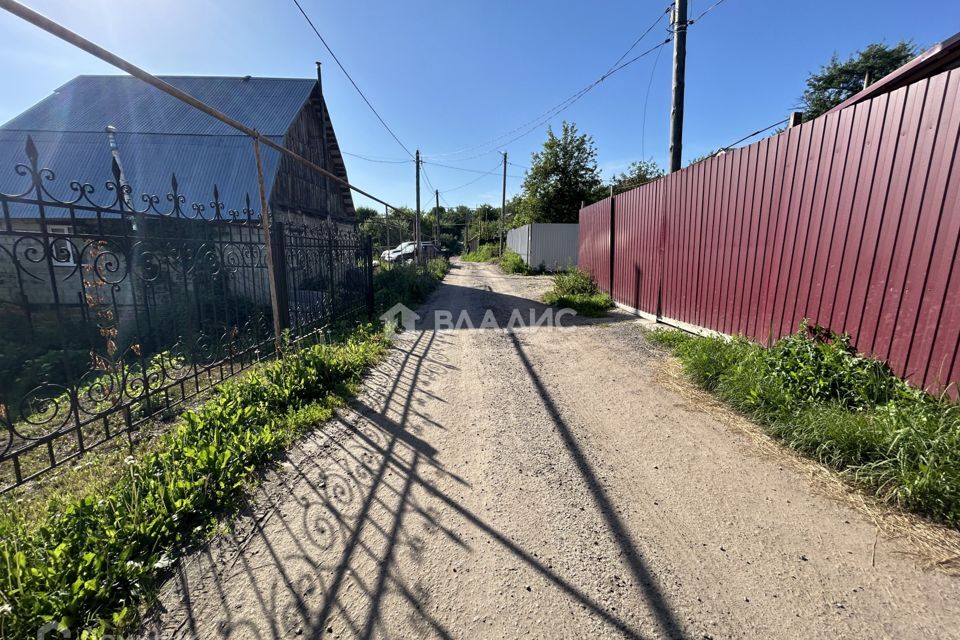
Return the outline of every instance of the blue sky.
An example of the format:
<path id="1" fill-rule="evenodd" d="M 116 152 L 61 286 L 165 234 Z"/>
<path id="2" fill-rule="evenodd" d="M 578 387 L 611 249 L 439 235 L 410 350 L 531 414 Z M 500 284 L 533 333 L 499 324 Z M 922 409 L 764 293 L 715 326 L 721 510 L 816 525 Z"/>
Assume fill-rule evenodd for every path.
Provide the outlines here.
<path id="1" fill-rule="evenodd" d="M 498 150 L 487 142 L 536 118 L 600 76 L 668 6 L 666 0 L 576 2 L 537 0 L 408 0 L 404 2 L 302 0 L 304 7 L 359 85 L 408 148 L 420 148 L 429 161 L 485 172 L 499 165 Z M 911 39 L 924 49 L 960 29 L 960 4 L 954 0 L 931 0 L 920 5 L 902 0 L 789 2 L 764 0 L 726 0 L 689 29 L 684 158 L 692 158 L 781 119 L 796 105 L 807 75 L 837 52 L 844 57 L 873 41 Z M 156 74 L 313 77 L 315 60 L 324 61 L 324 90 L 343 151 L 373 158 L 402 161 L 407 155 L 377 121 L 330 58 L 291 0 L 139 0 L 122 3 L 106 0 L 24 0 L 29 5 Z M 666 164 L 672 52 L 669 45 L 619 71 L 551 121 L 555 127 L 566 118 L 594 138 L 605 177 L 644 157 Z M 111 67 L 0 11 L 0 121 L 7 121 L 77 74 L 114 73 Z M 377 163 L 346 156 L 350 181 L 400 206 L 414 202 L 414 163 Z M 500 173 L 486 176 L 428 164 L 426 173 L 450 204 L 500 203 Z M 545 137 L 545 125 L 506 146 L 511 162 L 508 195 L 519 191 L 524 167 Z M 627 59 L 667 38 L 665 19 Z M 691 18 L 713 4 L 713 0 L 691 0 Z"/>

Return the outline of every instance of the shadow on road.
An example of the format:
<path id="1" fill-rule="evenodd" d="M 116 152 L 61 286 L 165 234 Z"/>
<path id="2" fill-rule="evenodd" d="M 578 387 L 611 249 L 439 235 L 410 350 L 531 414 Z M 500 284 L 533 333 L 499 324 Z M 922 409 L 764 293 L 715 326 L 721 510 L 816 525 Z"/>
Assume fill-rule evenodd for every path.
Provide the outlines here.
<path id="1" fill-rule="evenodd" d="M 385 599 L 391 599 L 391 615 L 403 614 L 419 636 L 463 637 L 463 629 L 449 629 L 435 615 L 431 586 L 419 580 L 419 572 L 408 570 L 421 564 L 427 536 L 441 536 L 467 553 L 477 553 L 449 523 L 442 522 L 437 508 L 423 506 L 416 496 L 441 504 L 544 578 L 565 595 L 627 638 L 641 638 L 640 631 L 552 569 L 438 486 L 434 478 L 452 479 L 456 486 L 469 491 L 469 484 L 435 460 L 437 452 L 424 436 L 425 428 L 446 428 L 420 412 L 421 394 L 429 394 L 432 382 L 454 368 L 442 353 L 448 334 L 426 331 L 403 336 L 389 361 L 368 379 L 365 393 L 331 423 L 307 438 L 283 461 L 289 472 L 278 477 L 283 490 L 268 495 L 263 487 L 258 497 L 261 513 L 247 531 L 231 530 L 232 557 L 227 561 L 212 556 L 208 547 L 196 561 L 214 567 L 190 583 L 188 564 L 178 568 L 178 619 L 164 621 L 163 637 L 189 637 L 262 638 L 381 637 L 385 632 L 382 622 Z M 584 481 L 666 636 L 681 637 L 681 628 L 587 461 L 515 336 L 512 343 Z M 446 291 L 466 305 L 488 302 L 501 312 L 518 304 L 528 308 L 547 308 L 529 300 L 494 294 Z"/>

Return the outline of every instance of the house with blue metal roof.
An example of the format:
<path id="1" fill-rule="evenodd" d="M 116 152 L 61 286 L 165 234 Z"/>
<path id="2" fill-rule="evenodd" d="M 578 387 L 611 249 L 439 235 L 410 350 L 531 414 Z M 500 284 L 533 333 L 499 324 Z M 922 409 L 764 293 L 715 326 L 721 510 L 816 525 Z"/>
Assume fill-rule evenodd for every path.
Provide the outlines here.
<path id="1" fill-rule="evenodd" d="M 248 195 L 255 204 L 259 199 L 253 142 L 243 134 L 132 76 L 78 76 L 0 128 L 0 193 L 12 194 L 26 193 L 30 188 L 30 176 L 14 169 L 18 163 L 26 163 L 27 136 L 34 142 L 41 168 L 50 169 L 55 178 L 44 182 L 51 196 L 69 201 L 77 196 L 72 181 L 92 188 L 91 198 L 107 197 L 106 184 L 113 180 L 111 141 L 122 165 L 124 183 L 130 185 L 132 203 L 146 202 L 144 194 L 165 200 L 175 174 L 179 192 L 187 202 L 209 202 L 215 185 L 226 209 L 243 210 Z M 164 76 L 163 80 L 245 124 L 346 180 L 347 176 L 318 75 L 317 79 Z M 306 224 L 330 219 L 342 225 L 354 226 L 354 205 L 348 188 L 269 148 L 261 149 L 269 207 L 277 221 Z M 10 217 L 35 218 L 35 207 L 13 208 Z"/>

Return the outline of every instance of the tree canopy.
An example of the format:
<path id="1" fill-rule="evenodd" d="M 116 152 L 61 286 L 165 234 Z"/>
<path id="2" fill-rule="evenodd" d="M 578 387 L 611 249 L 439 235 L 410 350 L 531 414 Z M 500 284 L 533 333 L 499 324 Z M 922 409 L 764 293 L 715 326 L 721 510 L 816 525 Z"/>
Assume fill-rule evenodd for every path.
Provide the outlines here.
<path id="1" fill-rule="evenodd" d="M 815 73 L 811 73 L 807 80 L 807 86 L 802 97 L 802 104 L 805 120 L 811 120 L 828 111 L 864 88 L 868 75 L 871 82 L 880 79 L 910 61 L 918 53 L 912 42 L 902 41 L 893 46 L 889 46 L 883 43 L 874 43 L 855 53 L 843 62 L 835 53 L 830 62 Z"/>
<path id="2" fill-rule="evenodd" d="M 541 151 L 533 154 L 530 168 L 525 176 L 522 199 L 518 204 L 518 212 L 511 222 L 514 227 L 534 222 L 553 223 L 577 222 L 581 202 L 595 200 L 603 191 L 603 185 L 596 159 L 597 154 L 592 137 L 578 132 L 575 124 L 563 121 L 559 137 L 548 127 L 546 140 Z"/>
<path id="3" fill-rule="evenodd" d="M 612 177 L 610 185 L 613 189 L 615 193 L 623 193 L 664 176 L 666 172 L 652 159 L 650 160 L 642 160 L 636 161 L 631 164 L 626 172 Z"/>

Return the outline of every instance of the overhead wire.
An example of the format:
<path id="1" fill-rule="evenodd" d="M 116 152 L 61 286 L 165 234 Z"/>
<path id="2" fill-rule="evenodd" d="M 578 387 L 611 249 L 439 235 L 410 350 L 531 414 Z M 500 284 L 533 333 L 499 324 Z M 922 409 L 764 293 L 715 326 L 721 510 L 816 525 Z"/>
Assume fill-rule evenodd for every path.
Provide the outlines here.
<path id="1" fill-rule="evenodd" d="M 591 90 L 611 76 L 619 71 L 672 41 L 672 37 L 670 37 L 617 67 L 608 72 L 583 89 L 572 97 L 563 107 L 558 109 L 553 113 L 523 133 L 502 144 L 498 145 L 499 149 L 507 146 L 531 133 L 550 120 L 572 106 Z"/>
<path id="2" fill-rule="evenodd" d="M 341 150 L 340 154 L 350 156 L 370 162 L 389 164 L 408 164 L 414 161 L 413 160 L 407 159 L 392 159 L 374 158 Z"/>
<path id="3" fill-rule="evenodd" d="M 713 4 L 706 9 L 702 12 L 695 18 L 686 22 L 688 26 L 693 24 L 703 18 L 707 14 L 727 0 L 719 0 Z"/>
<path id="4" fill-rule="evenodd" d="M 501 168 L 502 165 L 499 161 L 492 169 L 488 171 L 468 182 L 453 188 L 445 190 L 446 193 L 459 190 L 475 183 L 487 176 L 492 174 Z"/>
<path id="5" fill-rule="evenodd" d="M 434 154 L 429 155 L 433 158 L 446 157 L 458 155 L 493 145 L 497 142 L 546 118 L 551 119 L 578 100 L 583 95 L 611 75 L 646 54 L 642 54 L 622 66 L 618 66 L 654 28 L 658 24 L 662 21 L 666 12 L 660 12 L 656 19 L 630 47 L 617 60 L 600 78 L 584 89 L 579 91 L 535 118 L 515 128 L 485 142 L 450 152 Z M 470 159 L 491 153 L 495 149 L 491 150 L 465 159 Z M 511 142 L 495 145 L 496 148 L 502 148 Z M 536 124 L 534 129 L 542 125 Z M 519 139 L 522 135 L 510 141 Z"/>
<path id="6" fill-rule="evenodd" d="M 401 148 L 413 159 L 414 155 L 394 132 L 375 108 L 343 65 L 314 24 L 299 2 L 299 0 L 292 0 L 309 25 L 333 59 L 364 101 L 380 122 Z"/>
<path id="7" fill-rule="evenodd" d="M 725 151 L 731 149 L 737 145 L 768 130 L 788 122 L 790 118 L 786 118 L 756 131 L 726 146 L 722 147 L 719 151 Z"/>
<path id="8" fill-rule="evenodd" d="M 482 170 L 455 166 L 447 164 L 423 160 L 423 164 L 428 164 L 434 166 L 455 170 L 474 173 L 481 174 L 486 173 Z M 508 177 L 513 178 L 521 178 L 522 176 L 513 175 L 508 173 Z"/>
<path id="9" fill-rule="evenodd" d="M 661 47 L 658 51 L 652 67 L 645 96 L 642 119 L 641 142 L 641 156 L 645 158 L 645 131 L 647 115 L 648 103 L 655 73 L 662 50 Z"/>

